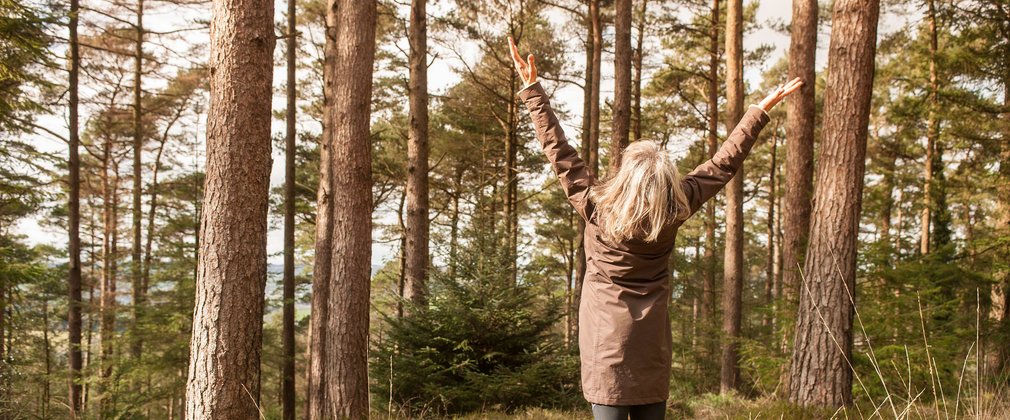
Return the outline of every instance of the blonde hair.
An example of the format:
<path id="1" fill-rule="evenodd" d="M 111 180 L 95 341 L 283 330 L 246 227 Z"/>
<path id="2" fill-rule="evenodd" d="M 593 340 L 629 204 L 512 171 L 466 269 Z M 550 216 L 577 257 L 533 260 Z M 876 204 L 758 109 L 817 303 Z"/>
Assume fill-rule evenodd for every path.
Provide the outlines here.
<path id="1" fill-rule="evenodd" d="M 690 214 L 687 198 L 680 184 L 680 175 L 675 163 L 668 153 L 653 141 L 637 141 L 628 146 L 621 154 L 621 168 L 607 180 L 593 187 L 589 192 L 591 200 L 595 203 L 597 222 L 604 239 L 619 242 L 638 237 L 648 242 L 655 242 L 665 226 L 680 220 L 685 220 Z"/>

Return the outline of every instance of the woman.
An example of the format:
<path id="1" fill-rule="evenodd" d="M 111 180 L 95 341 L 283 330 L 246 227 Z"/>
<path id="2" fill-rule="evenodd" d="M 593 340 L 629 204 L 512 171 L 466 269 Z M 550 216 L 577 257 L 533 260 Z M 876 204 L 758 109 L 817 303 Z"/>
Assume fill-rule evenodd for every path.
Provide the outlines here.
<path id="1" fill-rule="evenodd" d="M 564 133 L 537 78 L 535 59 L 532 53 L 525 62 L 510 38 L 513 61 L 526 87 L 517 94 L 525 103 L 535 124 L 537 136 L 571 204 L 586 222 L 584 240 L 586 268 L 579 312 L 579 342 L 583 395 L 592 405 L 595 419 L 664 419 L 671 366 L 671 333 L 667 312 L 670 295 L 668 262 L 679 226 L 720 190 L 734 175 L 748 154 L 759 132 L 770 121 L 767 112 L 786 96 L 799 89 L 803 83 L 797 78 L 778 88 L 758 105 L 752 105 L 714 157 L 681 178 L 672 158 L 654 142 L 640 141 L 633 143 L 622 152 L 620 169 L 608 180 L 598 183 L 572 146 L 567 143 Z"/>

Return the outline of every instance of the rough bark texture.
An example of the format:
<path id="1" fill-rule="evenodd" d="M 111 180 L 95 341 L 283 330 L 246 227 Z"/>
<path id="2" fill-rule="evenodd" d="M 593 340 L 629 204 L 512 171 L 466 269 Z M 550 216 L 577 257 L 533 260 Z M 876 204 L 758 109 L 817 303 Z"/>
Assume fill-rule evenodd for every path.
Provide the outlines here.
<path id="1" fill-rule="evenodd" d="M 717 341 L 712 339 L 710 333 L 715 331 L 715 285 L 716 255 L 716 200 L 711 200 L 706 205 L 706 241 L 704 258 L 706 262 L 702 287 L 701 307 L 699 317 L 699 322 L 704 332 L 702 344 L 709 360 L 714 359 Z M 719 114 L 718 93 L 719 95 L 718 75 L 720 56 L 719 36 L 720 24 L 719 0 L 712 0 L 709 52 L 710 56 L 707 93 L 708 129 L 707 142 L 709 159 L 713 158 L 719 147 L 719 139 L 718 132 Z M 706 372 L 711 365 L 705 365 Z"/>
<path id="2" fill-rule="evenodd" d="M 724 256 L 723 315 L 723 337 L 720 382 L 720 392 L 725 393 L 736 389 L 739 377 L 737 339 L 740 335 L 743 274 L 743 248 L 744 244 L 743 213 L 743 192 L 744 166 L 742 165 L 726 188 L 726 234 Z M 727 132 L 732 131 L 742 117 L 744 96 L 743 87 L 743 0 L 729 0 L 727 6 L 726 43 L 727 70 L 726 81 L 727 100 L 726 123 Z"/>
<path id="3" fill-rule="evenodd" d="M 297 97 L 296 84 L 297 51 L 296 0 L 287 0 L 286 78 L 286 113 L 285 162 L 283 256 L 284 261 L 283 276 L 282 343 L 283 351 L 281 396 L 284 420 L 294 420 L 296 399 L 295 368 L 295 274 L 294 242 L 295 230 L 295 174 Z"/>
<path id="4" fill-rule="evenodd" d="M 791 40 L 789 51 L 789 79 L 800 77 L 805 84 L 786 101 L 787 110 L 786 123 L 786 186 L 784 193 L 784 227 L 782 248 L 784 293 L 789 308 L 795 307 L 799 295 L 800 281 L 799 267 L 803 262 L 809 230 L 812 207 L 814 138 L 815 134 L 815 60 L 818 18 L 818 0 L 794 0 L 792 6 Z"/>
<path id="5" fill-rule="evenodd" d="M 80 165 L 79 148 L 80 144 L 79 133 L 79 73 L 80 61 L 77 28 L 78 24 L 79 0 L 71 0 L 69 18 L 69 48 L 70 52 L 69 75 L 69 139 L 68 186 L 69 190 L 68 205 L 68 243 L 69 247 L 68 264 L 68 295 L 69 387 L 69 401 L 70 417 L 75 419 L 80 416 L 82 390 L 81 383 L 82 356 L 81 345 L 82 323 L 81 307 L 82 293 L 80 226 Z"/>
<path id="6" fill-rule="evenodd" d="M 870 101 L 874 71 L 875 42 L 879 8 L 878 0 L 839 0 L 834 3 L 825 95 L 823 136 L 821 144 L 809 246 L 804 266 L 804 289 L 800 299 L 789 384 L 789 400 L 800 405 L 842 406 L 852 402 L 852 374 L 848 361 L 851 355 L 853 307 L 845 288 L 855 296 L 856 252 L 859 218 L 861 207 Z"/>
<path id="7" fill-rule="evenodd" d="M 141 237 L 142 223 L 142 153 L 144 137 L 142 111 L 143 50 L 144 34 L 143 18 L 144 14 L 144 0 L 137 0 L 136 11 L 133 89 L 133 162 L 132 219 L 131 232 L 132 236 L 131 263 L 130 267 L 132 291 L 132 336 L 130 340 L 130 353 L 133 358 L 139 358 L 142 353 L 142 343 L 138 329 L 139 319 L 139 310 L 143 304 L 144 298 L 142 291 L 141 266 L 142 241 Z"/>
<path id="8" fill-rule="evenodd" d="M 370 110 L 372 87 L 372 73 L 375 51 L 376 2 L 372 0 L 350 2 L 330 0 L 327 9 L 327 26 L 337 28 L 327 39 L 327 53 L 333 53 L 333 74 L 339 77 L 332 80 L 331 89 L 332 106 L 324 111 L 332 118 L 331 130 L 333 145 L 329 159 L 333 202 L 331 217 L 332 229 L 331 285 L 328 299 L 329 313 L 327 317 L 323 356 L 325 396 L 323 403 L 324 418 L 364 418 L 368 416 L 367 350 L 368 350 L 372 196 L 371 190 Z"/>
<path id="9" fill-rule="evenodd" d="M 426 283 L 429 258 L 429 224 L 428 159 L 429 152 L 428 137 L 427 30 L 426 0 L 412 0 L 411 5 L 409 36 L 410 51 L 409 64 L 409 128 L 406 197 L 407 206 L 405 256 L 405 278 L 404 297 L 417 305 L 422 306 L 426 304 Z"/>
<path id="10" fill-rule="evenodd" d="M 310 419 L 325 419 L 325 376 L 326 360 L 325 343 L 327 331 L 327 321 L 329 312 L 328 303 L 330 290 L 332 247 L 332 225 L 333 202 L 330 157 L 333 145 L 332 127 L 336 120 L 332 112 L 323 112 L 323 126 L 319 148 L 319 184 L 317 192 L 317 200 L 315 224 L 314 256 L 309 339 L 308 350 L 309 354 L 306 372 L 307 393 L 306 402 L 306 416 Z M 332 110 L 334 101 L 332 86 L 335 81 L 336 48 L 327 48 L 324 52 L 323 77 L 324 77 L 323 102 L 324 110 Z M 333 43 L 336 32 L 335 22 L 327 21 L 326 43 Z"/>
<path id="11" fill-rule="evenodd" d="M 187 386 L 186 417 L 190 419 L 221 418 L 259 418 L 260 363 L 264 290 L 266 279 L 266 246 L 268 195 L 271 164 L 271 112 L 274 36 L 273 28 L 274 6 L 271 0 L 215 0 L 212 5 L 210 71 L 210 106 L 208 114 L 206 172 L 200 230 L 199 256 L 189 372 Z"/>
<path id="12" fill-rule="evenodd" d="M 612 132 L 610 160 L 610 172 L 615 174 L 621 163 L 621 153 L 628 144 L 629 140 L 631 97 L 631 67 L 632 62 L 631 39 L 632 13 L 632 0 L 615 0 L 615 38 L 614 42 L 615 60 L 615 66 L 614 73 L 615 81 L 612 118 Z"/>
<path id="13" fill-rule="evenodd" d="M 326 324 L 328 316 L 328 304 L 331 274 L 332 232 L 332 206 L 333 206 L 331 169 L 329 164 L 332 147 L 332 136 L 329 129 L 333 121 L 329 114 L 324 114 L 322 135 L 319 147 L 320 153 L 320 171 L 317 198 L 312 289 L 308 352 L 309 353 L 306 374 L 307 391 L 306 404 L 307 417 L 311 419 L 324 419 L 325 384 L 324 379 L 325 359 L 324 345 L 326 336 Z M 326 54 L 324 68 L 324 84 L 328 86 L 333 82 L 333 54 Z M 329 109 L 332 105 L 332 98 L 329 88 L 324 88 L 324 108 Z"/>

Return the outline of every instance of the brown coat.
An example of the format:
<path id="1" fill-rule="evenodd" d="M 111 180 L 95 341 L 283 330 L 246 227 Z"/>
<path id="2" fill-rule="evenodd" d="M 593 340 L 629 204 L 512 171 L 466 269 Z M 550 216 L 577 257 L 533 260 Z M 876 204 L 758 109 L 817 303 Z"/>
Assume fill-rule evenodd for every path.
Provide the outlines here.
<path id="1" fill-rule="evenodd" d="M 668 398 L 671 363 L 671 331 L 668 315 L 670 288 L 669 259 L 680 223 L 670 225 L 654 243 L 635 239 L 619 243 L 612 243 L 601 238 L 594 216 L 595 205 L 588 198 L 588 192 L 595 180 L 573 146 L 569 145 L 542 86 L 536 82 L 518 93 L 529 109 L 535 125 L 537 136 L 571 204 L 586 221 L 585 239 L 586 271 L 579 311 L 579 342 L 583 395 L 589 402 L 608 405 L 634 405 L 661 402 Z M 683 177 L 681 184 L 687 197 L 692 215 L 731 179 L 746 158 L 759 132 L 769 121 L 768 115 L 760 108 L 752 106 L 714 157 Z"/>

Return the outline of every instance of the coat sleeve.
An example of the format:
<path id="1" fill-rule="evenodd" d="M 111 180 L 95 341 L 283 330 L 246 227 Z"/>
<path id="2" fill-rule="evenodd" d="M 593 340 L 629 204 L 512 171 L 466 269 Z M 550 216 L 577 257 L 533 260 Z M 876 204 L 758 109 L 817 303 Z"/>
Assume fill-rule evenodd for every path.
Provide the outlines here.
<path id="1" fill-rule="evenodd" d="M 570 203 L 584 220 L 588 220 L 592 213 L 592 207 L 589 202 L 588 193 L 595 180 L 585 163 L 580 157 L 575 148 L 568 143 L 558 119 L 552 109 L 546 93 L 540 83 L 536 82 L 517 93 L 527 106 L 535 126 L 536 135 L 546 156 L 559 179 L 562 187 Z"/>
<path id="2" fill-rule="evenodd" d="M 697 212 L 703 204 L 716 195 L 731 179 L 737 172 L 748 155 L 760 131 L 769 121 L 769 117 L 765 111 L 759 107 L 752 105 L 714 156 L 683 177 L 681 185 L 688 199 L 691 214 Z"/>

